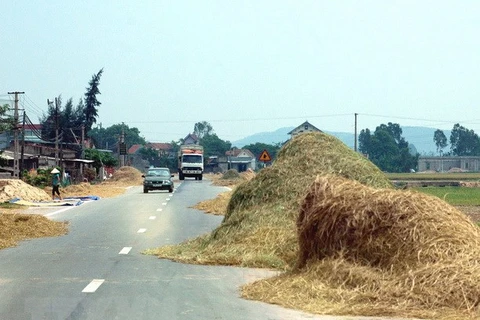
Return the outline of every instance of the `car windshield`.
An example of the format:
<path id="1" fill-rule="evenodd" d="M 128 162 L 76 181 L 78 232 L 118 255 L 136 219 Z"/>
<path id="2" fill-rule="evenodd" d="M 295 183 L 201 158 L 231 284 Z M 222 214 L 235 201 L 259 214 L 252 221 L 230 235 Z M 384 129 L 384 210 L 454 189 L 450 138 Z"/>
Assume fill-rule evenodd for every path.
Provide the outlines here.
<path id="1" fill-rule="evenodd" d="M 169 171 L 164 169 L 152 169 L 147 171 L 147 176 L 156 176 L 169 177 L 170 175 Z"/>

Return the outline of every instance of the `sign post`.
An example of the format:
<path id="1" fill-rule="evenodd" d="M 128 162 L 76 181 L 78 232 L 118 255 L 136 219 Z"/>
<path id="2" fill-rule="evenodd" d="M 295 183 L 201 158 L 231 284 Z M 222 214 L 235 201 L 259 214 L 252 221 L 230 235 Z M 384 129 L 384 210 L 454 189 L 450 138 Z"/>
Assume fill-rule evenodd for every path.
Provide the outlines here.
<path id="1" fill-rule="evenodd" d="M 264 162 L 264 166 L 265 168 L 266 163 L 271 161 L 271 157 L 266 149 L 264 149 L 259 158 L 259 160 Z"/>

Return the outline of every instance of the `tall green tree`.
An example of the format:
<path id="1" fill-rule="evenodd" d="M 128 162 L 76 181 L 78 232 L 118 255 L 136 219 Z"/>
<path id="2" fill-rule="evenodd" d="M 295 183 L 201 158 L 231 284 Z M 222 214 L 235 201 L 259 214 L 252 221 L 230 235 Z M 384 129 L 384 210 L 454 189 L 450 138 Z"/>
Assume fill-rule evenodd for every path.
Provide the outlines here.
<path id="1" fill-rule="evenodd" d="M 442 155 L 444 147 L 445 149 L 448 144 L 448 142 L 447 138 L 442 130 L 438 129 L 434 132 L 433 142 L 434 141 L 437 148 L 437 153 L 441 155 Z"/>
<path id="2" fill-rule="evenodd" d="M 478 135 L 472 130 L 466 128 L 457 123 L 454 126 L 451 132 L 450 139 L 451 151 L 452 155 L 461 156 L 476 156 L 480 155 L 480 140 Z"/>
<path id="3" fill-rule="evenodd" d="M 402 137 L 402 129 L 398 124 L 388 123 L 387 125 L 383 124 L 377 127 L 374 133 L 372 135 L 369 129 L 361 130 L 359 137 L 359 151 L 367 155 L 369 159 L 383 171 L 392 172 L 407 172 L 417 167 L 419 154 L 414 155 L 410 154 L 408 142 Z"/>
<path id="4" fill-rule="evenodd" d="M 209 123 L 206 121 L 201 121 L 203 122 L 199 122 L 195 123 L 194 128 L 194 134 L 200 139 L 201 139 L 207 135 L 213 134 L 213 128 L 210 123 Z"/>
<path id="5" fill-rule="evenodd" d="M 14 129 L 16 125 L 14 117 L 10 114 L 11 109 L 9 104 L 5 104 L 0 106 L 0 133 L 1 133 L 5 131 L 9 131 Z M 0 157 L 0 166 L 7 166 L 8 164 L 8 160 L 7 160 L 2 157 Z M 3 153 L 3 150 L 0 150 L 0 154 Z"/>
<path id="6" fill-rule="evenodd" d="M 98 111 L 97 107 L 101 105 L 101 102 L 97 100 L 97 95 L 101 94 L 99 89 L 100 79 L 103 72 L 103 67 L 98 73 L 93 75 L 91 80 L 89 81 L 89 85 L 85 94 L 85 107 L 84 111 L 85 117 L 85 129 L 88 133 L 92 128 L 93 124 L 96 123 L 96 119 L 98 115 Z"/>
<path id="7" fill-rule="evenodd" d="M 225 141 L 221 139 L 214 133 L 212 134 L 208 134 L 203 137 L 200 141 L 200 146 L 201 144 L 204 148 L 204 155 L 206 159 L 210 156 L 224 156 L 226 152 L 226 151 L 230 150 L 232 145 L 229 141 Z"/>
<path id="8" fill-rule="evenodd" d="M 15 123 L 14 117 L 10 114 L 11 109 L 9 104 L 5 104 L 0 106 L 0 133 L 6 131 L 8 131 L 14 129 L 16 124 Z"/>
<path id="9" fill-rule="evenodd" d="M 141 136 L 138 128 L 134 127 L 130 128 L 128 125 L 121 123 L 123 124 L 115 124 L 107 128 L 103 128 L 101 125 L 94 128 L 88 132 L 88 136 L 94 141 L 96 148 L 103 149 L 107 149 L 111 150 L 116 151 L 119 142 L 122 134 L 124 135 L 124 140 L 128 148 L 136 144 L 145 145 L 146 143 L 145 139 Z"/>
<path id="10" fill-rule="evenodd" d="M 55 98 L 55 103 L 49 104 L 46 115 L 45 112 L 40 119 L 40 123 L 42 126 L 42 139 L 53 142 L 55 141 L 56 133 L 58 128 L 59 139 L 61 143 L 70 144 L 78 144 L 80 143 L 82 131 L 81 132 L 83 110 L 79 112 L 79 106 L 75 107 L 73 105 L 72 98 L 69 99 L 63 107 L 63 100 L 61 95 Z"/>
<path id="11" fill-rule="evenodd" d="M 106 166 L 113 167 L 118 165 L 118 160 L 114 157 L 113 157 L 111 153 L 105 152 L 100 151 L 96 149 L 85 149 L 85 159 L 94 160 L 93 165 L 93 166 L 96 170 L 96 171 L 98 175 L 99 170 L 102 166 Z"/>

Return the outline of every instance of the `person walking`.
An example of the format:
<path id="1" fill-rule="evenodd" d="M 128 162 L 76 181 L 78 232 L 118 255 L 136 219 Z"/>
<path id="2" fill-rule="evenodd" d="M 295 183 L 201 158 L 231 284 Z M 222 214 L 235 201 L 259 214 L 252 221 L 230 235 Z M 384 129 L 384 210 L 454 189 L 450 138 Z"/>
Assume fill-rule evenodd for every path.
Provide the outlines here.
<path id="1" fill-rule="evenodd" d="M 60 171 L 56 168 L 55 168 L 51 171 L 52 175 L 52 200 L 55 200 L 55 195 L 58 195 L 59 199 L 62 200 L 63 200 L 59 190 L 60 182 Z"/>

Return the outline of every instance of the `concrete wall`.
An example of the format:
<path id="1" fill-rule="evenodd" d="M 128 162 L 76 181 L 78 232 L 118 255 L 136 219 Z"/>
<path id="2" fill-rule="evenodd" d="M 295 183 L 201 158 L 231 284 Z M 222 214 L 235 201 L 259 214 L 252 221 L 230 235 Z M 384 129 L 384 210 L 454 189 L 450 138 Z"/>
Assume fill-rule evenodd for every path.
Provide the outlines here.
<path id="1" fill-rule="evenodd" d="M 446 172 L 454 168 L 458 168 L 465 171 L 480 172 L 480 157 L 472 157 L 462 156 L 460 157 L 420 157 L 418 161 L 418 171 L 429 171 Z"/>

